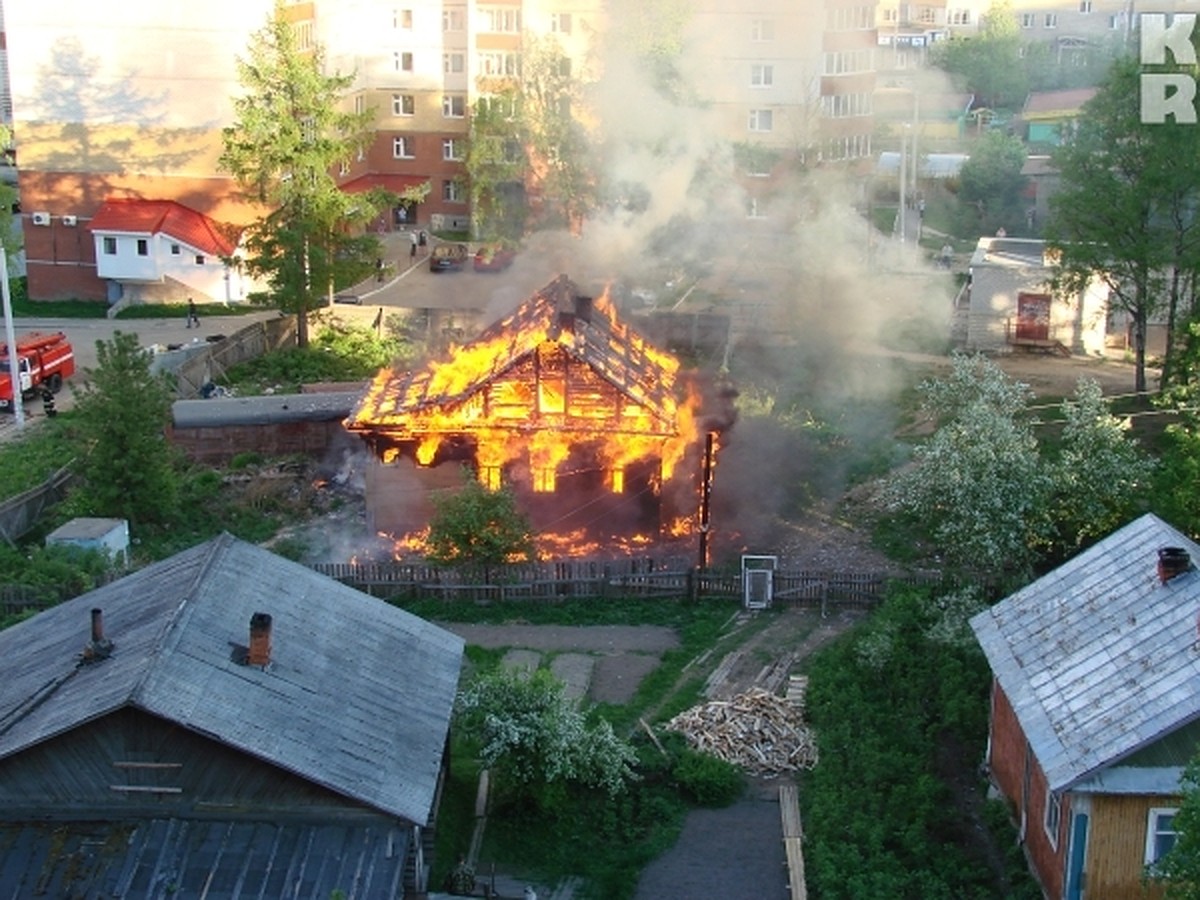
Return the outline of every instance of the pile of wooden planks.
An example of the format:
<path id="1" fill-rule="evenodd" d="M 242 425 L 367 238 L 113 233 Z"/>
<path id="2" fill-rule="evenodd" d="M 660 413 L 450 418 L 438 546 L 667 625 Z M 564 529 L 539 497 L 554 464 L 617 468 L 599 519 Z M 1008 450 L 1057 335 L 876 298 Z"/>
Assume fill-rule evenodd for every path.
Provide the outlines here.
<path id="1" fill-rule="evenodd" d="M 666 723 L 664 728 L 682 733 L 692 747 L 732 763 L 755 775 L 776 775 L 786 772 L 813 768 L 817 762 L 817 748 L 814 736 L 803 720 L 800 707 L 768 691 L 754 688 L 725 701 L 712 701 L 682 712 Z"/>

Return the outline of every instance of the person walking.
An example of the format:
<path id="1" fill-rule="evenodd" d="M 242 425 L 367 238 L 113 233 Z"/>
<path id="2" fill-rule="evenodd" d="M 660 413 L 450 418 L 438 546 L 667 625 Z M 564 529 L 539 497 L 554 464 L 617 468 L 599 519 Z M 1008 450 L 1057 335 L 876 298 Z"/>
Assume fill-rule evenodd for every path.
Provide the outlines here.
<path id="1" fill-rule="evenodd" d="M 193 298 L 189 297 L 188 300 L 187 323 L 186 327 L 190 329 L 193 325 L 198 328 L 200 327 L 196 306 Z"/>
<path id="2" fill-rule="evenodd" d="M 410 259 L 416 259 L 419 240 L 419 236 L 416 230 L 413 230 L 410 234 L 411 242 Z"/>

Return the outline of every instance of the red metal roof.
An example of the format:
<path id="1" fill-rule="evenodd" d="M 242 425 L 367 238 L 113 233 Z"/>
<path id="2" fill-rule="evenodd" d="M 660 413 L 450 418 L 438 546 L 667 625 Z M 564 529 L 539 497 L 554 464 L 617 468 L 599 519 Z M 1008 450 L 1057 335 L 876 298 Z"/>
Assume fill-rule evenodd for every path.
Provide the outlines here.
<path id="1" fill-rule="evenodd" d="M 236 244 L 227 233 L 228 229 L 209 217 L 174 201 L 113 198 L 105 201 L 87 226 L 94 232 L 119 232 L 143 234 L 163 234 L 207 254 L 230 257 L 236 248 Z"/>
<path id="2" fill-rule="evenodd" d="M 343 192 L 352 193 L 363 192 L 376 188 L 382 188 L 393 193 L 400 194 L 405 190 L 426 183 L 429 179 L 425 177 L 390 173 L 372 173 L 358 177 L 339 186 Z"/>

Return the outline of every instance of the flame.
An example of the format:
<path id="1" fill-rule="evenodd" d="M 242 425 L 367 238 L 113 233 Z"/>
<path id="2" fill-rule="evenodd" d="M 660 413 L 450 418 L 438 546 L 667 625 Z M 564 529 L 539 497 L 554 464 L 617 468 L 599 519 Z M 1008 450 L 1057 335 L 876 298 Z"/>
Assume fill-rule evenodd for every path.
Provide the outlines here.
<path id="1" fill-rule="evenodd" d="M 379 454 L 385 463 L 407 454 L 422 466 L 438 465 L 441 451 L 461 453 L 464 447 L 472 452 L 481 484 L 499 489 L 506 466 L 525 462 L 534 492 L 554 492 L 562 465 L 575 450 L 590 452 L 604 470 L 605 482 L 613 493 L 625 492 L 625 471 L 635 462 L 658 461 L 660 483 L 669 480 L 699 434 L 696 418 L 700 398 L 691 386 L 680 399 L 679 360 L 646 342 L 638 333 L 619 320 L 608 292 L 590 300 L 576 296 L 570 283 L 562 277 L 486 330 L 477 340 L 451 348 L 447 356 L 414 373 L 385 370 L 376 377 L 346 427 L 386 437 Z"/>

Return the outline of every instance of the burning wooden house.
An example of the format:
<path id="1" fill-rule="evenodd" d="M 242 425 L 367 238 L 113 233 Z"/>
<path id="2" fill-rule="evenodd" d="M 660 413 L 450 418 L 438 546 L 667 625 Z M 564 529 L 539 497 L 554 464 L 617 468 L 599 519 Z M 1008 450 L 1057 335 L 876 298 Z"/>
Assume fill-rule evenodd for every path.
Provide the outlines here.
<path id="1" fill-rule="evenodd" d="M 682 381 L 679 360 L 651 345 L 619 318 L 607 297 L 584 297 L 566 276 L 560 276 L 472 340 L 414 371 L 382 370 L 345 423 L 349 431 L 363 436 L 378 464 L 369 468 L 367 484 L 369 524 L 377 531 L 401 534 L 422 523 L 421 495 L 431 487 L 458 484 L 460 465 L 467 464 L 487 487 L 512 486 L 539 527 L 563 531 L 622 513 L 658 526 L 662 513 L 658 497 L 697 437 L 694 395 Z"/>

